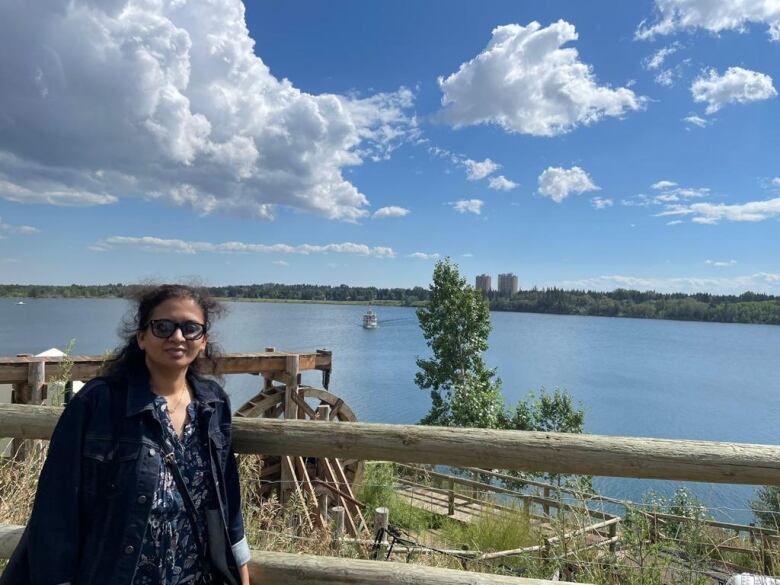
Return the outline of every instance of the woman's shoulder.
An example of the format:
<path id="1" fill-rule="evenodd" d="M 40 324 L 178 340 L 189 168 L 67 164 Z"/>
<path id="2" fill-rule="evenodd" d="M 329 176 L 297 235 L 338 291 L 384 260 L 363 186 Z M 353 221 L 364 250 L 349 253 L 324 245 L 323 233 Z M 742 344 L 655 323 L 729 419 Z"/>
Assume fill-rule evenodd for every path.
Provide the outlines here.
<path id="1" fill-rule="evenodd" d="M 103 401 L 110 397 L 114 384 L 108 377 L 97 377 L 88 381 L 79 391 L 74 394 L 68 403 L 94 403 Z"/>

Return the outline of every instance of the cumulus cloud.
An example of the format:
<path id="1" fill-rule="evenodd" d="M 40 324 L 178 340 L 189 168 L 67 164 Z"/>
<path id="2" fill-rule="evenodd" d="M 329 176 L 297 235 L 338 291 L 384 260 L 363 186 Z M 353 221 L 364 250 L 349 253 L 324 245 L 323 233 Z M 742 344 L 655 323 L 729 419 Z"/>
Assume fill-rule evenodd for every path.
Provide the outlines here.
<path id="1" fill-rule="evenodd" d="M 598 210 L 604 209 L 608 207 L 613 207 L 614 203 L 613 199 L 609 198 L 598 197 L 594 197 L 590 200 L 593 207 Z"/>
<path id="2" fill-rule="evenodd" d="M 622 117 L 626 112 L 643 109 L 646 100 L 625 87 L 615 89 L 598 85 L 591 66 L 580 61 L 577 49 L 562 46 L 576 40 L 578 35 L 573 24 L 560 20 L 544 28 L 536 21 L 524 26 L 513 24 L 496 27 L 486 48 L 476 57 L 462 64 L 456 73 L 438 79 L 442 93 L 443 118 L 456 127 L 480 124 L 497 124 L 508 132 L 544 136 L 553 136 L 568 132 L 580 125 L 594 124 L 605 117 Z"/>
<path id="3" fill-rule="evenodd" d="M 408 255 L 408 257 L 417 259 L 428 260 L 437 259 L 440 257 L 440 253 L 433 253 L 415 252 Z"/>
<path id="4" fill-rule="evenodd" d="M 722 76 L 714 69 L 709 69 L 694 81 L 690 89 L 695 102 L 707 102 L 706 113 L 713 114 L 726 105 L 732 103 L 745 103 L 773 98 L 777 95 L 772 79 L 769 75 L 749 70 L 739 67 L 730 67 Z"/>
<path id="5" fill-rule="evenodd" d="M 716 224 L 723 220 L 737 222 L 758 222 L 780 216 L 780 198 L 736 204 L 728 204 L 696 203 L 688 205 L 680 204 L 669 205 L 666 209 L 656 216 L 690 216 L 692 222 L 703 224 Z"/>
<path id="6" fill-rule="evenodd" d="M 708 126 L 712 122 L 706 119 L 695 115 L 691 115 L 684 118 L 683 117 L 683 121 L 690 125 L 696 126 L 702 128 Z"/>
<path id="7" fill-rule="evenodd" d="M 780 177 L 776 177 L 771 180 L 771 183 L 773 186 L 780 187 Z"/>
<path id="8" fill-rule="evenodd" d="M 733 259 L 725 261 L 719 261 L 709 259 L 705 260 L 705 264 L 717 267 L 727 267 L 732 266 L 737 264 L 737 261 Z"/>
<path id="9" fill-rule="evenodd" d="M 466 200 L 460 200 L 450 203 L 455 210 L 460 213 L 472 213 L 477 215 L 481 214 L 482 207 L 484 206 L 484 201 L 477 199 L 470 199 Z"/>
<path id="10" fill-rule="evenodd" d="M 303 244 L 294 245 L 284 244 L 262 244 L 234 241 L 215 243 L 174 239 L 166 239 L 150 236 L 135 237 L 119 236 L 112 236 L 95 244 L 91 249 L 98 251 L 107 251 L 116 247 L 125 247 L 154 252 L 166 252 L 186 254 L 209 253 L 271 253 L 304 255 L 329 253 L 346 254 L 384 258 L 392 258 L 396 255 L 393 249 L 388 247 L 371 247 L 367 245 L 348 242 L 321 245 Z"/>
<path id="11" fill-rule="evenodd" d="M 418 134 L 411 110 L 415 95 L 406 89 L 359 98 L 327 94 L 313 95 L 297 89 L 289 80 L 276 78 L 254 50 L 240 0 L 213 0 L 201 2 L 164 2 L 144 0 L 74 0 L 67 2 L 0 2 L 0 196 L 14 201 L 77 205 L 107 204 L 123 197 L 145 197 L 192 209 L 201 214 L 226 213 L 271 219 L 281 205 L 333 218 L 352 221 L 368 215 L 366 195 L 344 177 L 343 170 L 370 160 L 386 158 L 398 145 Z"/>
<path id="12" fill-rule="evenodd" d="M 665 180 L 661 180 L 651 185 L 651 188 L 655 190 L 664 190 L 676 187 L 677 183 L 673 181 Z"/>
<path id="13" fill-rule="evenodd" d="M 728 30 L 744 32 L 749 24 L 754 23 L 767 25 L 770 39 L 774 41 L 780 41 L 780 3 L 776 0 L 741 0 L 737 1 L 721 0 L 655 0 L 657 15 L 656 22 L 649 24 L 643 21 L 635 32 L 638 39 L 651 39 L 658 35 L 667 35 L 682 31 L 700 28 L 716 33 Z"/>
<path id="14" fill-rule="evenodd" d="M 519 184 L 506 178 L 505 176 L 499 174 L 499 176 L 490 178 L 489 183 L 489 188 L 494 190 L 509 191 L 517 188 Z"/>
<path id="15" fill-rule="evenodd" d="M 579 194 L 600 189 L 591 179 L 587 173 L 581 167 L 575 166 L 569 169 L 565 169 L 560 167 L 548 167 L 538 178 L 538 183 L 539 187 L 538 192 L 542 195 L 551 199 L 557 203 L 560 203 L 572 193 Z"/>
<path id="16" fill-rule="evenodd" d="M 383 207 L 374 212 L 372 217 L 375 219 L 387 218 L 392 217 L 402 217 L 407 215 L 411 212 L 409 209 L 397 206 L 386 206 L 388 207 Z"/>
<path id="17" fill-rule="evenodd" d="M 738 294 L 748 291 L 776 294 L 780 292 L 780 274 L 774 273 L 759 272 L 751 274 L 727 278 L 680 277 L 676 278 L 650 278 L 626 275 L 607 275 L 577 280 L 564 281 L 556 284 L 561 287 L 581 289 L 609 291 L 618 288 L 624 288 L 642 290 L 652 290 L 662 292 L 681 292 L 685 293 L 708 292 L 718 294 Z"/>
<path id="18" fill-rule="evenodd" d="M 14 225 L 3 221 L 2 217 L 0 217 L 0 239 L 4 238 L 7 235 L 31 235 L 41 232 L 38 228 L 26 225 Z"/>
<path id="19" fill-rule="evenodd" d="M 502 167 L 487 157 L 484 161 L 476 161 L 469 159 L 462 160 L 465 167 L 467 172 L 467 179 L 470 181 L 480 180 L 490 175 Z"/>

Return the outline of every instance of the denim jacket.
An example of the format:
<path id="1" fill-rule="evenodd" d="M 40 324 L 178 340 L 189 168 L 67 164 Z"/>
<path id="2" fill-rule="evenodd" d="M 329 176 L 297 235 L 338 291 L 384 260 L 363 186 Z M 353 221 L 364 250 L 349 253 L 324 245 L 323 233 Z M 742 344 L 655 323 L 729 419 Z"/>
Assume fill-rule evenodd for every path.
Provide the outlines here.
<path id="1" fill-rule="evenodd" d="M 68 403 L 55 428 L 41 475 L 31 517 L 21 541 L 0 581 L 0 585 L 129 585 L 133 577 L 159 476 L 161 452 L 162 428 L 152 412 L 154 396 L 149 385 L 148 371 L 133 376 L 127 384 L 110 383 L 104 378 L 93 379 Z M 211 554 L 224 555 L 225 564 L 236 582 L 240 583 L 237 567 L 249 561 L 250 554 L 243 528 L 237 467 L 231 444 L 231 413 L 228 396 L 216 382 L 188 373 L 188 381 L 196 399 L 202 403 L 199 426 L 206 431 L 202 439 L 207 445 L 224 533 L 223 546 Z M 224 582 L 218 575 L 214 583 Z"/>

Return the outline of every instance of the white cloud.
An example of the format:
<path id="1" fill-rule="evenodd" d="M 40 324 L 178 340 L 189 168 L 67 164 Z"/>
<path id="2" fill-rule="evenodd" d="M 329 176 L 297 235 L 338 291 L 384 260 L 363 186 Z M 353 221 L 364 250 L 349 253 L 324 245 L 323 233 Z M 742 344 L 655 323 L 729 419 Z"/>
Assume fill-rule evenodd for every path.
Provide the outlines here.
<path id="1" fill-rule="evenodd" d="M 468 258 L 473 258 L 474 256 L 474 254 L 472 253 L 465 253 L 461 254 L 461 257 Z"/>
<path id="2" fill-rule="evenodd" d="M 48 3 L 0 2 L 0 186 L 0 196 L 17 201 L 62 204 L 107 204 L 123 197 L 145 197 L 192 209 L 202 214 L 225 213 L 264 218 L 272 218 L 281 205 L 336 219 L 353 220 L 368 216 L 366 195 L 343 176 L 344 170 L 367 161 L 385 158 L 400 144 L 419 135 L 411 109 L 415 95 L 407 89 L 360 98 L 301 92 L 289 80 L 276 78 L 254 50 L 241 0 L 212 0 L 205 2 L 126 0 L 99 3 L 91 0 Z"/>
<path id="3" fill-rule="evenodd" d="M 396 206 L 386 206 L 378 209 L 372 216 L 374 219 L 378 219 L 392 217 L 402 217 L 408 215 L 410 212 L 410 210 L 402 207 Z"/>
<path id="4" fill-rule="evenodd" d="M 538 178 L 539 187 L 538 192 L 542 195 L 551 199 L 557 203 L 560 203 L 572 193 L 581 194 L 585 192 L 599 190 L 585 171 L 577 166 L 575 166 L 569 169 L 565 169 L 560 167 L 548 167 Z"/>
<path id="5" fill-rule="evenodd" d="M 667 180 L 661 180 L 651 185 L 651 188 L 655 190 L 665 190 L 676 187 L 678 185 L 676 182 Z"/>
<path id="6" fill-rule="evenodd" d="M 771 184 L 775 186 L 780 187 L 780 177 L 776 177 L 771 180 Z"/>
<path id="7" fill-rule="evenodd" d="M 86 191 L 72 189 L 32 178 L 27 187 L 2 179 L 3 162 L 8 162 L 9 157 L 3 157 L 0 151 L 0 198 L 18 203 L 37 204 L 46 204 L 64 206 L 83 206 L 104 205 L 116 203 L 118 199 L 113 195 L 93 193 Z"/>
<path id="8" fill-rule="evenodd" d="M 280 244 L 254 244 L 235 241 L 225 242 L 216 244 L 207 242 L 191 241 L 176 239 L 166 239 L 149 236 L 137 237 L 113 236 L 94 244 L 99 251 L 105 251 L 115 247 L 126 247 L 155 252 L 168 252 L 188 254 L 205 253 L 273 253 L 306 255 L 324 253 L 348 254 L 381 258 L 392 258 L 396 255 L 392 248 L 386 247 L 371 247 L 367 245 L 348 242 L 321 245 L 303 244 L 296 245 Z"/>
<path id="9" fill-rule="evenodd" d="M 682 119 L 688 124 L 703 128 L 711 124 L 711 121 L 701 117 L 694 115 L 690 115 Z"/>
<path id="10" fill-rule="evenodd" d="M 499 176 L 490 178 L 489 183 L 489 188 L 496 190 L 509 191 L 517 188 L 519 184 L 504 177 L 506 176 L 500 175 Z"/>
<path id="11" fill-rule="evenodd" d="M 671 67 L 663 68 L 667 58 L 676 53 L 682 47 L 678 42 L 671 45 L 659 49 L 643 61 L 643 65 L 646 70 L 656 72 L 655 78 L 655 82 L 662 86 L 669 87 L 673 85 L 675 80 L 681 77 L 683 73 L 684 67 L 690 61 L 686 60 Z"/>
<path id="12" fill-rule="evenodd" d="M 683 223 L 685 223 L 681 220 L 674 220 L 667 222 L 666 225 L 669 226 L 679 225 Z"/>
<path id="13" fill-rule="evenodd" d="M 598 197 L 594 197 L 590 200 L 593 207 L 598 210 L 604 209 L 608 207 L 613 207 L 614 203 L 613 199 L 609 198 Z"/>
<path id="14" fill-rule="evenodd" d="M 777 95 L 772 79 L 769 75 L 749 70 L 739 67 L 730 67 L 721 77 L 715 69 L 709 69 L 694 81 L 690 89 L 695 102 L 707 102 L 706 113 L 713 114 L 726 105 L 732 103 L 745 103 L 773 98 Z"/>
<path id="15" fill-rule="evenodd" d="M 780 198 L 728 205 L 727 204 L 697 203 L 689 205 L 676 204 L 668 206 L 666 210 L 655 215 L 660 216 L 691 216 L 691 222 L 703 224 L 716 224 L 723 220 L 738 222 L 757 222 L 780 216 Z"/>
<path id="16" fill-rule="evenodd" d="M 433 253 L 415 252 L 408 255 L 408 257 L 417 259 L 428 260 L 437 259 L 440 257 L 440 253 Z"/>
<path id="17" fill-rule="evenodd" d="M 456 127 L 479 124 L 496 124 L 509 132 L 543 136 L 552 136 L 571 131 L 578 126 L 596 123 L 605 117 L 622 117 L 626 112 L 643 109 L 646 100 L 625 87 L 615 89 L 598 85 L 590 65 L 580 62 L 577 49 L 562 46 L 579 38 L 574 26 L 567 22 L 560 20 L 545 28 L 535 21 L 525 26 L 514 24 L 496 27 L 486 48 L 475 58 L 462 64 L 457 72 L 438 79 L 442 93 L 443 117 Z"/>
<path id="18" fill-rule="evenodd" d="M 704 264 L 719 267 L 726 267 L 736 265 L 737 261 L 733 259 L 726 261 L 718 261 L 707 259 Z"/>
<path id="19" fill-rule="evenodd" d="M 638 39 L 651 39 L 657 35 L 666 35 L 681 31 L 702 28 L 713 33 L 719 33 L 726 30 L 745 31 L 749 23 L 764 24 L 768 26 L 768 33 L 772 41 L 780 41 L 780 2 L 775 0 L 656 0 L 655 5 L 658 16 L 657 22 L 649 26 L 643 21 L 635 32 Z"/>
<path id="20" fill-rule="evenodd" d="M 642 277 L 623 275 L 607 275 L 577 280 L 571 280 L 555 283 L 558 287 L 608 291 L 618 288 L 623 288 L 643 290 L 654 290 L 660 292 L 681 292 L 685 293 L 708 292 L 718 294 L 738 294 L 748 291 L 776 294 L 780 293 L 780 274 L 774 273 L 759 272 L 757 273 L 727 278 L 680 277 L 676 278 L 666 277 Z"/>
<path id="21" fill-rule="evenodd" d="M 283 260 L 275 260 L 271 263 L 278 266 L 286 267 L 289 266 L 289 263 Z"/>
<path id="22" fill-rule="evenodd" d="M 474 181 L 482 179 L 490 175 L 502 167 L 487 157 L 486 159 L 480 162 L 469 159 L 462 160 L 467 172 L 467 179 L 470 181 Z"/>
<path id="23" fill-rule="evenodd" d="M 647 70 L 657 70 L 661 69 L 667 57 L 668 57 L 675 53 L 679 49 L 679 45 L 676 43 L 667 47 L 663 47 L 659 49 L 644 61 L 644 65 Z"/>
<path id="24" fill-rule="evenodd" d="M 450 203 L 457 212 L 462 213 L 472 213 L 477 215 L 481 214 L 482 207 L 484 206 L 484 201 L 477 199 L 470 199 L 466 200 L 460 200 Z"/>
<path id="25" fill-rule="evenodd" d="M 11 235 L 31 235 L 41 232 L 38 228 L 26 225 L 15 225 L 4 222 L 1 216 L 0 218 L 0 238 L 3 238 L 6 234 Z"/>

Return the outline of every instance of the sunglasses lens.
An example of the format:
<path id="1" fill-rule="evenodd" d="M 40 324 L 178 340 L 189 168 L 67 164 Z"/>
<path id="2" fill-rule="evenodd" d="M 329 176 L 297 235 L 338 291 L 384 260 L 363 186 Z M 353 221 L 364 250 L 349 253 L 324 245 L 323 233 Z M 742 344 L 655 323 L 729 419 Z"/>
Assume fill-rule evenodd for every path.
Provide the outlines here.
<path id="1" fill-rule="evenodd" d="M 182 334 L 185 339 L 192 340 L 197 339 L 202 336 L 204 332 L 204 328 L 202 324 L 195 322 L 189 321 L 181 324 L 181 328 Z"/>
<path id="2" fill-rule="evenodd" d="M 156 320 L 151 323 L 151 329 L 153 334 L 158 337 L 166 338 L 170 336 L 175 331 L 176 325 L 173 321 L 162 319 L 164 320 Z"/>

